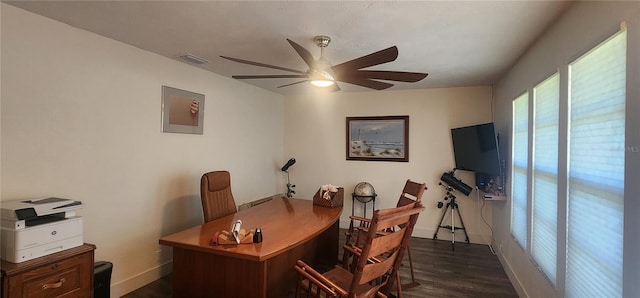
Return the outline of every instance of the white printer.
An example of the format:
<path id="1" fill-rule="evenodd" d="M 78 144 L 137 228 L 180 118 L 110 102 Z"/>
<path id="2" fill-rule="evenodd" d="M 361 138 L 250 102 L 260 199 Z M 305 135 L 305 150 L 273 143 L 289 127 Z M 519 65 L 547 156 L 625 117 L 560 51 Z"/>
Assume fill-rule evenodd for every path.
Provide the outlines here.
<path id="1" fill-rule="evenodd" d="M 50 197 L 48 198 L 1 202 L 0 207 L 0 227 L 1 231 L 0 248 L 0 258 L 8 262 L 18 263 L 82 245 L 83 241 L 83 218 L 76 215 L 76 210 L 83 208 L 82 202 L 62 198 Z"/>

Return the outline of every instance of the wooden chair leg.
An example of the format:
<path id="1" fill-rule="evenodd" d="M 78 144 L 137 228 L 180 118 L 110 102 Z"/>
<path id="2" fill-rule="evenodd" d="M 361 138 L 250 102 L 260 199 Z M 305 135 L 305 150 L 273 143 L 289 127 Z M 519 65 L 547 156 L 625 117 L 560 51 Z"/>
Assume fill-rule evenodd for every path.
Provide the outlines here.
<path id="1" fill-rule="evenodd" d="M 348 269 L 349 267 L 350 252 L 348 250 L 344 249 L 343 250 L 342 263 L 342 267 Z"/>
<path id="2" fill-rule="evenodd" d="M 412 262 L 411 254 L 410 249 L 410 245 L 407 245 L 407 253 L 409 261 L 411 277 L 412 281 L 411 282 L 406 284 L 402 284 L 402 289 L 408 289 L 419 286 L 420 285 L 419 283 L 415 281 L 414 270 Z M 398 279 L 398 284 L 400 284 L 400 282 Z M 398 274 L 398 278 L 399 280 L 399 276 Z"/>
<path id="3" fill-rule="evenodd" d="M 397 294 L 397 298 L 402 298 L 402 287 L 400 277 L 399 271 L 396 271 L 396 278 Z"/>

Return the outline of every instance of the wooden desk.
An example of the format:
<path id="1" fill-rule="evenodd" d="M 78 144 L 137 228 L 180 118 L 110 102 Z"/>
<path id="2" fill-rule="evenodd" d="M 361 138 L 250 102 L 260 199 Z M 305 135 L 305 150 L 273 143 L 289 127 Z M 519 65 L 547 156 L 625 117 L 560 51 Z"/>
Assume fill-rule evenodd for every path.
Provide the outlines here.
<path id="1" fill-rule="evenodd" d="M 289 289 L 295 288 L 297 276 L 293 267 L 297 259 L 301 259 L 312 264 L 336 264 L 338 256 L 339 220 L 343 208 L 327 208 L 313 205 L 312 200 L 277 198 L 271 201 L 172 235 L 161 238 L 159 243 L 173 247 L 173 297 L 286 297 Z M 211 246 L 209 241 L 217 230 L 229 230 L 232 224 L 238 219 L 242 220 L 245 230 L 260 227 L 263 235 L 263 243 L 251 244 Z"/>

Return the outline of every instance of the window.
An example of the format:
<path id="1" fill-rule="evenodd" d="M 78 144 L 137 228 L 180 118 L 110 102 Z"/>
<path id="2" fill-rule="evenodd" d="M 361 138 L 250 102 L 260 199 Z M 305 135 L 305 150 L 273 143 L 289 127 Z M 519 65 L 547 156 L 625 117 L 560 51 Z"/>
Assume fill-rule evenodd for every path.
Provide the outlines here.
<path id="1" fill-rule="evenodd" d="M 532 258 L 554 285 L 556 284 L 557 250 L 557 211 L 558 175 L 558 141 L 559 119 L 559 75 L 556 73 L 534 88 L 533 92 L 534 96 L 533 155 L 533 180 L 532 213 L 531 250 Z"/>
<path id="2" fill-rule="evenodd" d="M 626 42 L 626 31 L 622 31 L 569 65 L 569 106 L 569 149 L 567 230 L 566 285 L 566 295 L 572 297 L 598 296 L 603 297 L 622 297 L 623 211 L 625 140 Z"/>
<path id="3" fill-rule="evenodd" d="M 511 179 L 511 232 L 514 238 L 558 291 L 558 296 L 575 297 L 622 297 L 625 159 L 626 92 L 627 32 L 623 29 L 592 49 L 513 101 Z"/>
<path id="4" fill-rule="evenodd" d="M 512 184 L 511 193 L 512 203 L 511 226 L 511 233 L 518 243 L 524 248 L 526 248 L 527 238 L 527 192 L 528 146 L 528 93 L 524 93 L 513 101 L 513 109 L 512 156 L 513 160 L 512 165 Z"/>

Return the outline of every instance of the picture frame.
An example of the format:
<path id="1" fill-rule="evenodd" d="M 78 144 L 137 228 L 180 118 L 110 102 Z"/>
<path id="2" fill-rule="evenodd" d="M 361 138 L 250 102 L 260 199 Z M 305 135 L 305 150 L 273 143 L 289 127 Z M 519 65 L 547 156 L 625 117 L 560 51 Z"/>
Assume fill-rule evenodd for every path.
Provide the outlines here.
<path id="1" fill-rule="evenodd" d="M 203 128 L 205 96 L 204 95 L 167 86 L 162 86 L 162 131 L 169 133 L 203 134 Z"/>
<path id="2" fill-rule="evenodd" d="M 384 161 L 409 162 L 409 116 L 404 116 L 382 116 L 360 117 L 346 117 L 346 159 L 351 160 L 374 161 Z"/>

